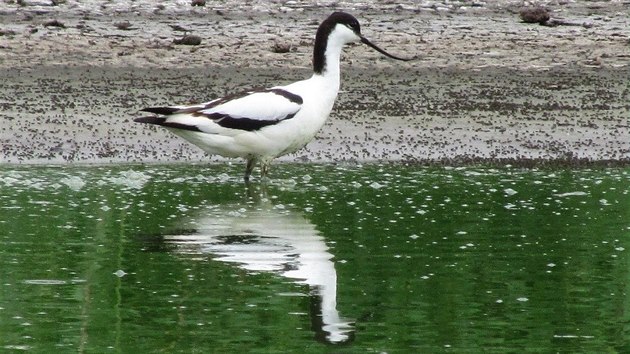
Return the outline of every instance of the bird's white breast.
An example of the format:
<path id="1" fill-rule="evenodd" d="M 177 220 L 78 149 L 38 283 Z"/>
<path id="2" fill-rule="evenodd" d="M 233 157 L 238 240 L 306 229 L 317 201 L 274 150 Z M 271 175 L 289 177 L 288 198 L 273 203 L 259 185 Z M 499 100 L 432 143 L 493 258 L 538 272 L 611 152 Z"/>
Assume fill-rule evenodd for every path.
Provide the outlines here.
<path id="1" fill-rule="evenodd" d="M 278 151 L 273 152 L 273 155 L 278 156 L 293 152 L 303 147 L 312 140 L 325 123 L 331 112 L 339 89 L 339 79 L 335 80 L 319 75 L 314 75 L 309 79 L 301 81 L 282 87 L 281 88 L 302 97 L 303 101 L 302 107 L 296 116 L 277 125 L 266 127 L 260 130 L 259 134 L 264 136 L 271 141 L 282 142 L 282 144 L 277 144 Z"/>

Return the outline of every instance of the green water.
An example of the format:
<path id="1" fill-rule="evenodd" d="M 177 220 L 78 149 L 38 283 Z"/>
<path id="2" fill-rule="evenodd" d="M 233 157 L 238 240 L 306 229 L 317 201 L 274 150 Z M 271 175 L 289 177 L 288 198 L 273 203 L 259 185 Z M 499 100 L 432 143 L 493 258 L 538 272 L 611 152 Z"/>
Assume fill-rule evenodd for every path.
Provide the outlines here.
<path id="1" fill-rule="evenodd" d="M 407 167 L 394 165 L 330 166 L 279 164 L 272 171 L 273 179 L 265 187 L 256 182 L 247 188 L 240 180 L 242 166 L 195 166 L 0 167 L 0 352 L 176 353 L 283 352 L 397 353 L 402 352 L 622 352 L 630 349 L 630 169 L 548 170 Z"/>

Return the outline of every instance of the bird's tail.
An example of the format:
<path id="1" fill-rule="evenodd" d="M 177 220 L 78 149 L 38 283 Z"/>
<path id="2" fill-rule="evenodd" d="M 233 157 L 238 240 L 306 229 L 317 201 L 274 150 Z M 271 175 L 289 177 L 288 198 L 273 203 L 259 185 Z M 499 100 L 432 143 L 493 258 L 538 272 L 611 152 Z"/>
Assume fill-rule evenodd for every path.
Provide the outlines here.
<path id="1" fill-rule="evenodd" d="M 164 125 L 166 120 L 166 116 L 171 115 L 178 111 L 179 109 L 175 107 L 148 107 L 139 111 L 146 112 L 155 114 L 156 115 L 136 118 L 135 117 L 134 122 L 151 124 L 160 125 Z"/>

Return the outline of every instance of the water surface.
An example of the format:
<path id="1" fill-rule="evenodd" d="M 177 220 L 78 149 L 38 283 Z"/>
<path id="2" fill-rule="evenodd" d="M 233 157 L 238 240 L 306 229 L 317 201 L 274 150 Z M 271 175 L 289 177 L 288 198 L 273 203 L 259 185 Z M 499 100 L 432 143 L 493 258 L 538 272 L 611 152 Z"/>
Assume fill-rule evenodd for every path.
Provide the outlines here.
<path id="1" fill-rule="evenodd" d="M 336 166 L 276 164 L 270 183 L 243 185 L 240 165 L 159 166 L 0 167 L 0 348 L 7 351 L 128 352 L 323 352 L 522 352 L 586 352 L 623 351 L 630 342 L 629 324 L 630 170 L 624 169 L 545 170 L 483 167 L 439 168 L 394 165 Z"/>

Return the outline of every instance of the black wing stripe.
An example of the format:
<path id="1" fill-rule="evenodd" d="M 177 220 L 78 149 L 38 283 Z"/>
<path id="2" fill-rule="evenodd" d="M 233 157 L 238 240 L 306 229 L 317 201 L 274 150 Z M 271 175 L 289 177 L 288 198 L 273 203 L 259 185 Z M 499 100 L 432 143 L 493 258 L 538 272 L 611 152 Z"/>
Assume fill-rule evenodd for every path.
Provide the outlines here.
<path id="1" fill-rule="evenodd" d="M 276 94 L 282 96 L 292 102 L 298 104 L 303 104 L 303 100 L 301 96 L 297 95 L 285 90 L 281 89 L 270 89 L 268 91 Z"/>
<path id="2" fill-rule="evenodd" d="M 217 124 L 225 128 L 236 129 L 248 131 L 253 131 L 258 130 L 266 126 L 274 125 L 282 121 L 290 119 L 294 117 L 297 113 L 297 112 L 288 115 L 280 119 L 274 120 L 258 120 L 249 118 L 241 117 L 237 118 L 224 114 L 217 113 L 207 114 L 198 114 L 208 118 L 212 120 Z"/>
<path id="3" fill-rule="evenodd" d="M 165 117 L 147 116 L 149 117 L 142 117 L 133 119 L 135 122 L 142 123 L 153 124 L 165 127 L 178 129 L 191 131 L 202 132 L 197 126 L 171 122 L 167 122 Z"/>
<path id="4" fill-rule="evenodd" d="M 179 113 L 191 113 L 199 111 L 208 110 L 232 100 L 242 98 L 251 94 L 257 93 L 261 93 L 270 92 L 281 96 L 293 103 L 299 104 L 299 105 L 303 104 L 303 100 L 301 96 L 297 95 L 285 90 L 276 88 L 277 89 L 266 89 L 259 88 L 232 94 L 216 100 L 202 107 L 197 107 L 195 106 L 188 109 L 176 109 L 172 112 L 166 114 Z M 163 113 L 157 113 L 160 114 L 165 114 Z"/>
<path id="5" fill-rule="evenodd" d="M 189 108 L 176 110 L 176 111 L 172 113 L 184 114 L 188 114 L 210 109 L 225 103 L 229 101 L 241 98 L 249 95 L 256 92 L 263 92 L 263 89 L 252 89 L 254 90 L 244 91 L 228 95 L 219 99 L 214 100 L 202 107 L 197 106 L 193 106 Z"/>

